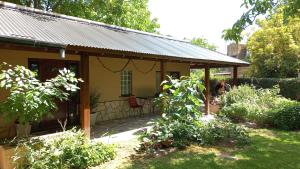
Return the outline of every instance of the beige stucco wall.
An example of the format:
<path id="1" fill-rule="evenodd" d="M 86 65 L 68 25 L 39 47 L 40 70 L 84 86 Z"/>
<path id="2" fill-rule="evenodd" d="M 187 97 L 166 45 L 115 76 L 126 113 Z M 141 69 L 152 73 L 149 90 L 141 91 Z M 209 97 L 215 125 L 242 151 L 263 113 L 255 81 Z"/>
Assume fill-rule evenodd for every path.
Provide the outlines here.
<path id="1" fill-rule="evenodd" d="M 127 98 L 121 97 L 121 91 L 120 73 L 113 73 L 107 70 L 98 62 L 96 57 L 90 57 L 90 89 L 92 93 L 96 89 L 101 95 L 101 101 L 104 102 L 114 100 L 127 100 Z M 126 68 L 126 70 L 131 70 L 133 78 L 132 81 L 132 85 L 133 94 L 139 97 L 150 97 L 155 95 L 156 89 L 156 71 L 160 71 L 160 64 L 161 63 L 157 62 L 155 68 L 150 72 L 146 74 L 137 71 L 133 64 L 131 62 Z M 40 52 L 14 51 L 15 50 L 0 50 L 0 63 L 5 62 L 12 65 L 22 65 L 28 67 L 28 58 L 60 59 L 59 54 Z M 165 71 L 179 71 L 181 76 L 185 76 L 189 75 L 189 65 L 185 63 L 181 63 L 167 62 L 165 66 Z M 122 68 L 127 61 L 127 59 L 105 58 L 101 58 L 101 60 L 106 66 L 113 70 L 118 70 Z M 134 60 L 135 65 L 141 70 L 146 71 L 150 69 L 155 62 L 151 61 L 139 60 Z M 78 60 L 81 58 L 77 55 L 66 55 L 66 60 Z M 1 126 L 8 126 L 0 119 L 0 138 L 2 133 L 8 131 L 8 130 L 1 128 Z M 7 92 L 0 89 L 0 101 L 6 98 Z M 111 118 L 102 118 L 105 119 L 113 119 Z"/>
<path id="2" fill-rule="evenodd" d="M 97 61 L 96 57 L 90 57 L 90 87 L 91 91 L 96 90 L 101 94 L 101 100 L 104 101 L 116 100 L 121 99 L 120 94 L 120 73 L 113 73 L 107 70 Z M 140 72 L 136 70 L 132 63 L 129 63 L 125 70 L 131 70 L 133 78 L 132 87 L 134 95 L 141 97 L 154 96 L 156 89 L 156 71 L 160 71 L 160 64 L 161 63 L 157 62 L 154 70 L 146 74 Z M 29 58 L 60 59 L 59 55 L 51 53 L 28 52 L 22 51 L 4 50 L 0 50 L 0 63 L 5 62 L 9 64 L 16 65 L 22 65 L 27 67 Z M 185 63 L 166 62 L 166 72 L 171 71 L 179 71 L 182 77 L 183 76 L 189 75 L 189 65 Z M 105 58 L 101 58 L 101 60 L 106 66 L 113 70 L 120 70 L 127 61 L 127 59 Z M 154 63 L 153 61 L 134 60 L 135 65 L 140 69 L 146 71 L 150 69 Z M 66 60 L 78 60 L 80 59 L 78 55 L 66 55 Z M 5 99 L 5 94 L 1 90 L 0 99 L 1 100 Z"/>
<path id="3" fill-rule="evenodd" d="M 121 95 L 120 78 L 120 73 L 113 73 L 104 68 L 97 60 L 96 57 L 91 57 L 90 62 L 90 83 L 91 91 L 98 90 L 101 95 L 101 100 L 105 101 L 124 99 L 119 95 Z M 132 93 L 138 97 L 147 97 L 154 96 L 156 89 L 156 71 L 160 71 L 160 64 L 161 63 L 157 62 L 155 68 L 150 73 L 144 74 L 143 72 L 137 71 L 132 62 L 130 62 L 125 70 L 132 70 Z M 126 59 L 105 58 L 101 58 L 101 60 L 105 66 L 113 70 L 119 70 L 126 64 L 128 60 Z M 181 75 L 189 75 L 189 65 L 180 63 L 166 63 L 166 71 L 179 71 Z M 155 62 L 153 61 L 134 60 L 135 64 L 139 70 L 147 71 L 150 70 Z"/>

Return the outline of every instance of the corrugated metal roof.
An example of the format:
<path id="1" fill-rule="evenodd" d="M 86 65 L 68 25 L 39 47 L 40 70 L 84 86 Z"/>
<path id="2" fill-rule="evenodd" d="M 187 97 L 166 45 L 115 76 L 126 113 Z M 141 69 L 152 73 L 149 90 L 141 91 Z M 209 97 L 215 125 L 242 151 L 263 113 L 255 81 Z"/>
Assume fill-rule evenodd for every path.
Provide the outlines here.
<path id="1" fill-rule="evenodd" d="M 42 42 L 67 46 L 69 45 L 113 50 L 120 51 L 124 51 L 173 57 L 185 59 L 202 60 L 224 63 L 229 63 L 237 65 L 247 65 L 248 63 L 232 57 L 216 52 L 211 51 L 194 45 L 186 41 L 178 40 L 168 37 L 129 29 L 78 18 L 46 12 L 30 8 L 23 7 L 0 1 L 0 38 L 12 38 L 32 40 Z"/>

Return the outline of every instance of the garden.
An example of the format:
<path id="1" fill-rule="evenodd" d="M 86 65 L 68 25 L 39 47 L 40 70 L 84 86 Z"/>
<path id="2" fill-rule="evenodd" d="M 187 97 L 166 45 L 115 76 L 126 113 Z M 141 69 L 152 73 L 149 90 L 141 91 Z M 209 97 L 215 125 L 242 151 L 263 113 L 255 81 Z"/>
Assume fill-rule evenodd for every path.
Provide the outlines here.
<path id="1" fill-rule="evenodd" d="M 162 83 L 163 91 L 155 100 L 155 105 L 161 110 L 162 114 L 147 130 L 138 134 L 139 141 L 135 143 L 135 153 L 131 154 L 129 158 L 120 161 L 117 168 L 254 168 L 300 168 L 297 158 L 300 154 L 300 122 L 300 102 L 282 96 L 280 86 L 276 85 L 271 88 L 261 88 L 248 84 L 242 84 L 219 96 L 220 108 L 219 113 L 208 115 L 203 114 L 203 92 L 205 88 L 203 84 L 197 77 L 182 77 L 178 79 L 169 78 Z M 3 140 L 2 145 L 13 147 L 12 159 L 16 168 L 31 168 L 35 169 L 50 168 L 66 169 L 71 168 L 87 168 L 95 166 L 101 167 L 104 162 L 109 167 L 109 162 L 118 156 L 116 145 L 108 144 L 99 141 L 89 140 L 81 130 L 74 128 L 68 129 L 61 123 L 63 131 L 59 133 L 37 137 L 30 137 L 30 127 L 32 123 L 40 121 L 43 117 L 52 116 L 51 111 L 57 109 L 56 99 L 67 100 L 70 94 L 79 89 L 78 84 L 83 81 L 76 78 L 74 73 L 66 69 L 60 71 L 56 77 L 41 83 L 37 78 L 37 74 L 21 66 L 11 66 L 3 63 L 0 78 L 1 88 L 7 89 L 10 93 L 5 101 L 1 103 L 0 110 L 2 116 L 8 121 L 15 121 L 19 126 L 17 130 L 17 137 L 11 140 Z"/>
<path id="2" fill-rule="evenodd" d="M 164 85 L 165 92 L 160 96 L 159 100 L 164 110 L 163 116 L 155 123 L 154 127 L 146 132 L 140 137 L 141 141 L 140 149 L 142 153 L 156 153 L 162 150 L 168 152 L 158 156 L 148 156 L 128 161 L 119 168 L 227 168 L 300 168 L 300 163 L 298 162 L 300 138 L 300 103 L 294 100 L 288 99 L 280 95 L 280 91 L 279 86 L 264 89 L 245 84 L 234 88 L 220 97 L 221 107 L 220 111 L 215 115 L 213 119 L 207 119 L 199 112 L 198 105 L 202 102 L 196 98 L 201 98 L 201 93 L 203 86 L 195 80 L 188 78 L 184 78 L 180 80 L 171 79 Z M 168 151 L 175 147 L 176 151 Z"/>

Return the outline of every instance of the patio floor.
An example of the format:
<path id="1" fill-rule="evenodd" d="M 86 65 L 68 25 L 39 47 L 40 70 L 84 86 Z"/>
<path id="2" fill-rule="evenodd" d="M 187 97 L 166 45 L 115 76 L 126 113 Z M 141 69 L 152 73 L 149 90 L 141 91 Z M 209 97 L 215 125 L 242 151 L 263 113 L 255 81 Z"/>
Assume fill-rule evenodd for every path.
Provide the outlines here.
<path id="1" fill-rule="evenodd" d="M 159 115 L 155 115 L 151 114 L 152 115 L 146 115 L 138 117 L 132 117 L 124 119 L 119 119 L 108 121 L 100 122 L 91 128 L 91 138 L 95 140 L 99 140 L 106 143 L 113 143 L 124 142 L 128 141 L 137 137 L 138 132 L 144 131 L 145 130 L 151 126 L 151 122 L 152 122 L 159 117 Z"/>

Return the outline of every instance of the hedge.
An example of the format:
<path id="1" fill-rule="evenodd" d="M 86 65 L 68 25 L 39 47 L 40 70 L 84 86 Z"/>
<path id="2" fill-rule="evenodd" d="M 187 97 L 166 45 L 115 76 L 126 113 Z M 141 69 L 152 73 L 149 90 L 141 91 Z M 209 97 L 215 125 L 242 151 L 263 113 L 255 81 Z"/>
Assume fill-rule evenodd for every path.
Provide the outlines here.
<path id="1" fill-rule="evenodd" d="M 291 99 L 300 101 L 300 78 L 291 78 L 287 79 L 273 78 L 238 78 L 238 85 L 243 84 L 251 84 L 258 88 L 271 88 L 276 85 L 279 85 L 280 90 L 280 94 L 285 97 Z M 215 92 L 214 90 L 216 85 L 219 80 L 220 79 L 211 79 L 210 83 L 211 91 L 214 96 Z M 232 78 L 230 78 L 225 80 L 227 83 L 232 84 Z"/>

